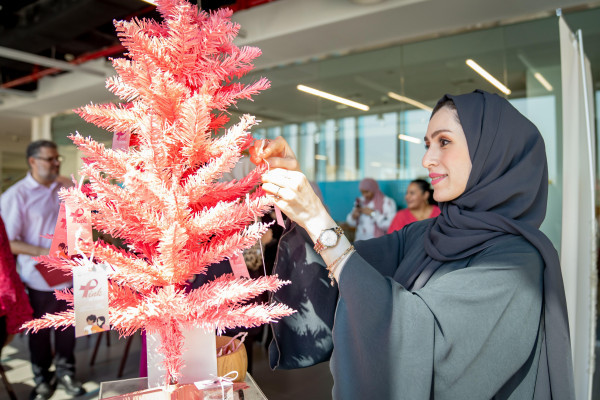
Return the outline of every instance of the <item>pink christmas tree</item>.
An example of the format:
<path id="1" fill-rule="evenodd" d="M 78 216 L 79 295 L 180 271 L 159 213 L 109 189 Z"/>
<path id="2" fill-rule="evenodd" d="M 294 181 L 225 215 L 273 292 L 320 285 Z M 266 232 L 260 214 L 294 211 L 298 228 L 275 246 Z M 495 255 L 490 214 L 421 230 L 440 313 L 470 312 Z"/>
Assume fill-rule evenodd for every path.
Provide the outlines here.
<path id="1" fill-rule="evenodd" d="M 240 26 L 230 21 L 231 11 L 221 10 L 208 14 L 183 0 L 161 0 L 157 8 L 163 18 L 162 22 L 147 20 L 116 21 L 115 26 L 129 57 L 112 60 L 118 75 L 107 80 L 107 88 L 125 102 L 121 104 L 88 105 L 76 111 L 86 120 L 115 134 L 130 133 L 136 144 L 129 151 L 113 150 L 78 134 L 70 137 L 85 156 L 81 174 L 89 178 L 90 183 L 84 187 L 60 191 L 61 198 L 93 211 L 92 222 L 94 228 L 124 241 L 127 251 L 98 240 L 94 243 L 79 240 L 82 253 L 108 265 L 110 324 L 124 337 L 140 330 L 160 335 L 167 377 L 175 383 L 182 364 L 183 328 L 198 326 L 208 330 L 257 326 L 289 315 L 294 311 L 286 306 L 248 302 L 265 291 L 275 291 L 288 282 L 269 276 L 253 280 L 223 275 L 195 290 L 185 291 L 186 282 L 196 274 L 205 274 L 210 265 L 231 257 L 252 246 L 269 228 L 256 219 L 270 209 L 271 202 L 257 186 L 264 168 L 257 168 L 241 181 L 220 182 L 223 173 L 230 171 L 254 140 L 248 130 L 257 122 L 251 115 L 244 115 L 237 124 L 225 130 L 227 108 L 269 87 L 269 82 L 264 78 L 247 85 L 233 81 L 253 69 L 252 61 L 261 54 L 259 49 L 232 45 Z M 47 315 L 26 325 L 31 330 L 75 324 L 73 310 L 55 315 Z M 40 259 L 49 266 L 67 271 L 80 267 L 79 261 L 47 256 Z M 72 290 L 56 291 L 57 297 L 73 303 Z"/>

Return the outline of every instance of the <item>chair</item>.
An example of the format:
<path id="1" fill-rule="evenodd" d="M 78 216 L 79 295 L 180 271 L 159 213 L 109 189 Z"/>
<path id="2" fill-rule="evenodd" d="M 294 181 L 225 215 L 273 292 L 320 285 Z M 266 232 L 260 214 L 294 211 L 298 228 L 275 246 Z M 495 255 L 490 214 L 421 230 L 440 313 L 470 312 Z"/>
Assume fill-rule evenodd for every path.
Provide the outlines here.
<path id="1" fill-rule="evenodd" d="M 97 354 L 101 341 L 102 337 L 106 334 L 106 341 L 107 347 L 110 347 L 110 335 L 107 331 L 103 331 L 98 333 L 98 335 L 96 343 L 90 361 L 90 366 L 94 365 Z"/>
<path id="2" fill-rule="evenodd" d="M 90 360 L 90 366 L 94 365 L 98 350 L 103 336 L 106 335 L 106 340 L 107 346 L 110 346 L 110 331 L 104 331 L 98 333 L 98 337 Z M 117 378 L 121 378 L 123 376 L 123 372 L 128 355 L 134 334 L 128 337 L 126 344 L 120 363 L 117 375 Z"/>
<path id="3" fill-rule="evenodd" d="M 130 348 L 134 335 L 132 335 L 128 337 L 126 344 L 125 350 L 121 359 L 121 360 L 117 376 L 117 378 L 121 378 L 123 376 L 123 372 L 128 355 Z"/>

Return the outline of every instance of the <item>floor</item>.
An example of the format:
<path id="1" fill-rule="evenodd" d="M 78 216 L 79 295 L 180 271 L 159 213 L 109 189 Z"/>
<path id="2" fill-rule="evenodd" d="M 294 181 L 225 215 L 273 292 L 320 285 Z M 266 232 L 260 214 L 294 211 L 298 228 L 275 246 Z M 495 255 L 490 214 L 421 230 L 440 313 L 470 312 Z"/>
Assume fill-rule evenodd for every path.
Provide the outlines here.
<path id="1" fill-rule="evenodd" d="M 308 368 L 289 371 L 270 371 L 266 349 L 258 342 L 253 346 L 254 363 L 252 376 L 268 399 L 279 400 L 314 399 L 312 400 L 330 399 L 331 388 L 333 384 L 327 362 Z M 100 382 L 116 380 L 127 342 L 126 338 L 119 338 L 115 332 L 110 332 L 110 347 L 106 343 L 106 336 L 102 340 L 94 365 L 90 365 L 91 356 L 98 337 L 94 335 L 77 339 L 76 351 L 77 363 L 77 376 L 83 383 L 88 393 L 77 399 L 98 399 Z M 32 372 L 28 359 L 27 341 L 25 335 L 15 336 L 13 341 L 2 350 L 2 364 L 19 400 L 27 400 L 33 386 Z M 140 339 L 137 334 L 132 340 L 129 353 L 125 360 L 122 379 L 138 377 L 139 368 Z M 597 356 L 592 395 L 592 400 L 600 400 L 600 357 Z M 51 400 L 64 400 L 72 398 L 59 388 Z M 9 399 L 0 381 L 0 399 Z M 596 345 L 596 355 L 600 354 L 600 340 Z"/>
<path id="2" fill-rule="evenodd" d="M 252 376 L 268 399 L 282 400 L 309 399 L 331 399 L 331 388 L 333 384 L 327 362 L 308 368 L 289 371 L 271 371 L 268 364 L 267 353 L 261 343 L 256 343 L 252 348 L 254 358 Z M 77 339 L 76 348 L 77 378 L 83 382 L 88 393 L 77 399 L 98 399 L 100 382 L 116 380 L 128 338 L 119 338 L 115 332 L 110 332 L 110 347 L 106 343 L 106 337 L 102 338 L 94 365 L 89 364 L 98 336 L 94 335 Z M 27 337 L 18 334 L 11 343 L 2 350 L 2 363 L 6 371 L 7 376 L 15 391 L 19 400 L 27 400 L 34 385 L 27 346 Z M 137 334 L 132 340 L 129 353 L 125 360 L 122 379 L 139 377 L 140 338 Z M 51 400 L 63 400 L 72 398 L 59 388 L 53 396 Z M 9 399 L 1 382 L 0 381 L 0 399 Z"/>

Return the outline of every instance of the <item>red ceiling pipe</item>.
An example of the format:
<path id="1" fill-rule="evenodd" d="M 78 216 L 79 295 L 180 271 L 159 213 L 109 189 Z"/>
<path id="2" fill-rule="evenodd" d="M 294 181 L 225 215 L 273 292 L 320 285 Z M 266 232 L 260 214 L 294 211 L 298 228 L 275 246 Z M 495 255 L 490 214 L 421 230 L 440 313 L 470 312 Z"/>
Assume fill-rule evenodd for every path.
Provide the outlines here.
<path id="1" fill-rule="evenodd" d="M 10 88 L 36 81 L 46 76 L 55 74 L 64 71 L 58 68 L 49 68 L 39 71 L 37 69 L 36 65 L 32 74 L 18 78 L 0 85 L 0 88 Z M 121 44 L 117 44 L 94 52 L 84 54 L 69 62 L 76 65 L 95 59 L 109 56 L 123 52 L 125 49 Z M 125 17 L 124 20 L 129 20 L 139 15 L 143 15 L 150 12 L 155 9 L 155 6 L 149 6 Z"/>
<path id="2" fill-rule="evenodd" d="M 32 74 L 1 84 L 0 88 L 11 88 L 36 81 L 43 77 L 61 72 L 62 70 L 58 68 L 48 68 L 43 70 L 34 72 Z M 76 65 L 95 59 L 109 56 L 123 52 L 125 48 L 119 44 L 94 52 L 84 54 L 71 61 L 70 63 Z M 229 6 L 234 12 L 237 11 L 254 7 L 263 4 L 271 2 L 276 0 L 237 0 L 236 3 Z M 125 19 L 128 20 L 138 15 L 142 15 L 153 10 L 155 6 L 150 6 L 126 17 Z"/>
<path id="3" fill-rule="evenodd" d="M 2 88 L 10 88 L 36 81 L 45 76 L 54 74 L 64 71 L 58 68 L 48 68 L 31 74 L 5 83 L 0 86 Z M 70 64 L 78 65 L 91 60 L 116 54 L 123 52 L 125 49 L 121 44 L 117 45 L 111 46 L 98 51 L 84 54 L 71 61 Z"/>

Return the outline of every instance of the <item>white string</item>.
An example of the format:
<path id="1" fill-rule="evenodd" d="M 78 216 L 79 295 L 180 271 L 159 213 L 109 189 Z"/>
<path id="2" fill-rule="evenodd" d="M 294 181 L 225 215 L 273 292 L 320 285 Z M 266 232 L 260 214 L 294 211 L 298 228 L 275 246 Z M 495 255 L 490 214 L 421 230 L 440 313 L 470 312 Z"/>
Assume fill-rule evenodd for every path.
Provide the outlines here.
<path id="1" fill-rule="evenodd" d="M 264 276 L 266 277 L 267 275 L 265 261 L 262 245 L 262 238 L 259 238 L 258 243 L 259 241 L 259 247 L 261 255 L 262 264 L 263 266 Z"/>
<path id="2" fill-rule="evenodd" d="M 203 390 L 216 383 L 220 384 L 222 393 L 222 399 L 225 400 L 225 387 L 224 383 L 227 382 L 233 385 L 233 381 L 238 378 L 238 372 L 234 370 L 225 375 L 220 377 L 218 376 L 213 380 L 206 380 L 194 382 L 194 384 L 199 390 Z M 230 375 L 235 374 L 234 377 Z M 215 376 L 211 374 L 213 377 Z"/>
<path id="3" fill-rule="evenodd" d="M 79 226 L 78 230 L 75 233 L 75 251 L 80 254 L 83 255 L 83 253 L 79 245 L 79 240 L 81 237 L 83 230 L 82 226 Z M 78 190 L 82 190 L 81 189 L 85 175 L 82 175 L 79 181 L 77 188 Z"/>
<path id="4" fill-rule="evenodd" d="M 263 249 L 262 246 L 262 242 L 259 238 L 259 244 L 261 255 L 262 262 L 263 266 L 264 276 L 266 277 L 267 275 L 265 262 Z M 263 159 L 263 163 L 264 161 L 267 165 L 267 172 L 271 171 L 270 170 L 270 166 L 269 162 L 265 159 Z M 262 145 L 261 146 L 261 154 L 262 152 L 267 141 L 263 141 Z"/>

